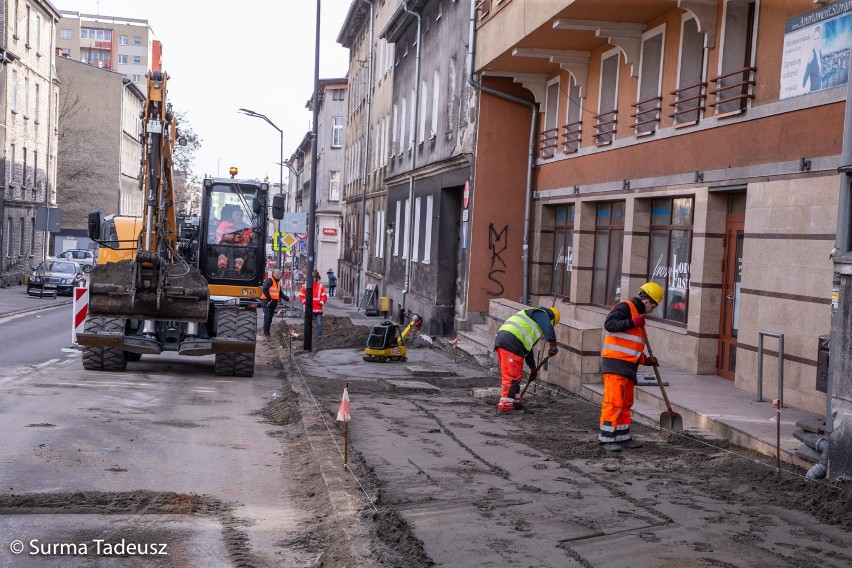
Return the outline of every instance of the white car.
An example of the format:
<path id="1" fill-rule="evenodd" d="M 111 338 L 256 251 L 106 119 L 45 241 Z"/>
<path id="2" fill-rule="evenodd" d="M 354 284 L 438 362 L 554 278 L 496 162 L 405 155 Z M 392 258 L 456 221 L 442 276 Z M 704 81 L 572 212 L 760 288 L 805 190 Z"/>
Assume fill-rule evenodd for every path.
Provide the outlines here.
<path id="1" fill-rule="evenodd" d="M 79 264 L 84 272 L 89 273 L 93 269 L 95 262 L 94 254 L 93 251 L 85 249 L 71 249 L 65 251 L 57 256 L 58 259 L 64 259 L 73 261 Z"/>

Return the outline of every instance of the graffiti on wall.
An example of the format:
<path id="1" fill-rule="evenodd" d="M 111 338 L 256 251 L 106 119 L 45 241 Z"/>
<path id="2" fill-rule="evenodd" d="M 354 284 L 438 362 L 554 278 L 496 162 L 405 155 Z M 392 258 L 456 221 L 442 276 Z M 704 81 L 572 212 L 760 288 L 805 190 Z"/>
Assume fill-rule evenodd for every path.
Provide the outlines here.
<path id="1" fill-rule="evenodd" d="M 492 222 L 489 226 L 489 232 L 488 245 L 491 258 L 488 279 L 498 286 L 498 290 L 494 291 L 486 289 L 486 293 L 493 296 L 501 296 L 504 291 L 504 287 L 501 281 L 502 276 L 506 273 L 506 264 L 501 255 L 507 250 L 508 238 L 508 225 L 505 225 L 500 231 L 496 230 Z"/>

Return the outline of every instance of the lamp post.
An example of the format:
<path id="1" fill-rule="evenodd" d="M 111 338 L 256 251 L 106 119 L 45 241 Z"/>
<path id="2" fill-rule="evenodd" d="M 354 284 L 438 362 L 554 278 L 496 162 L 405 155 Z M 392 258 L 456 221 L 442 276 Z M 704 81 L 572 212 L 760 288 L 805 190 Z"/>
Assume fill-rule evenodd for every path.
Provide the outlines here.
<path id="1" fill-rule="evenodd" d="M 311 166 L 310 193 L 308 224 L 308 262 L 305 287 L 306 291 L 305 297 L 306 301 L 304 325 L 303 333 L 304 337 L 303 350 L 312 352 L 313 302 L 313 274 L 315 259 L 315 241 L 316 210 L 318 143 L 318 109 L 320 38 L 321 0 L 316 0 L 316 9 L 315 51 L 314 74 L 314 87 L 312 101 L 312 125 L 311 148 L 312 155 Z"/>
<path id="2" fill-rule="evenodd" d="M 239 112 L 246 115 L 262 119 L 265 121 L 279 132 L 280 140 L 279 171 L 279 195 L 283 196 L 283 165 L 284 160 L 283 155 L 283 130 L 271 121 L 267 116 L 245 108 L 240 108 Z M 283 268 L 282 250 L 279 250 L 277 259 L 279 268 Z M 278 227 L 280 233 L 282 230 L 283 220 L 279 220 Z"/>

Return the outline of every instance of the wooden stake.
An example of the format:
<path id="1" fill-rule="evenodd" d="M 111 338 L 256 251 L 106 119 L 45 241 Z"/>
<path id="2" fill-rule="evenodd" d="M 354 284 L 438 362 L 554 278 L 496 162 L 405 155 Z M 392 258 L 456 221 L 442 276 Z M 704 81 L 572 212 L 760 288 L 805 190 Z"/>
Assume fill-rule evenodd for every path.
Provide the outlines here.
<path id="1" fill-rule="evenodd" d="M 344 469 L 348 469 L 348 421 L 344 423 Z"/>

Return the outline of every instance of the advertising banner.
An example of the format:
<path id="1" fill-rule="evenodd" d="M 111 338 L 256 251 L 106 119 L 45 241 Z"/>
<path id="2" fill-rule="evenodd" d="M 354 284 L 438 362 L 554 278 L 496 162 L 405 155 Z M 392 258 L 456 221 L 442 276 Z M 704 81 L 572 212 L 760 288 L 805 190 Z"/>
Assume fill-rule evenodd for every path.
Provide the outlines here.
<path id="1" fill-rule="evenodd" d="M 780 80 L 780 99 L 816 92 L 848 84 L 850 46 L 852 48 L 852 0 L 842 0 L 790 19 L 786 21 Z"/>

